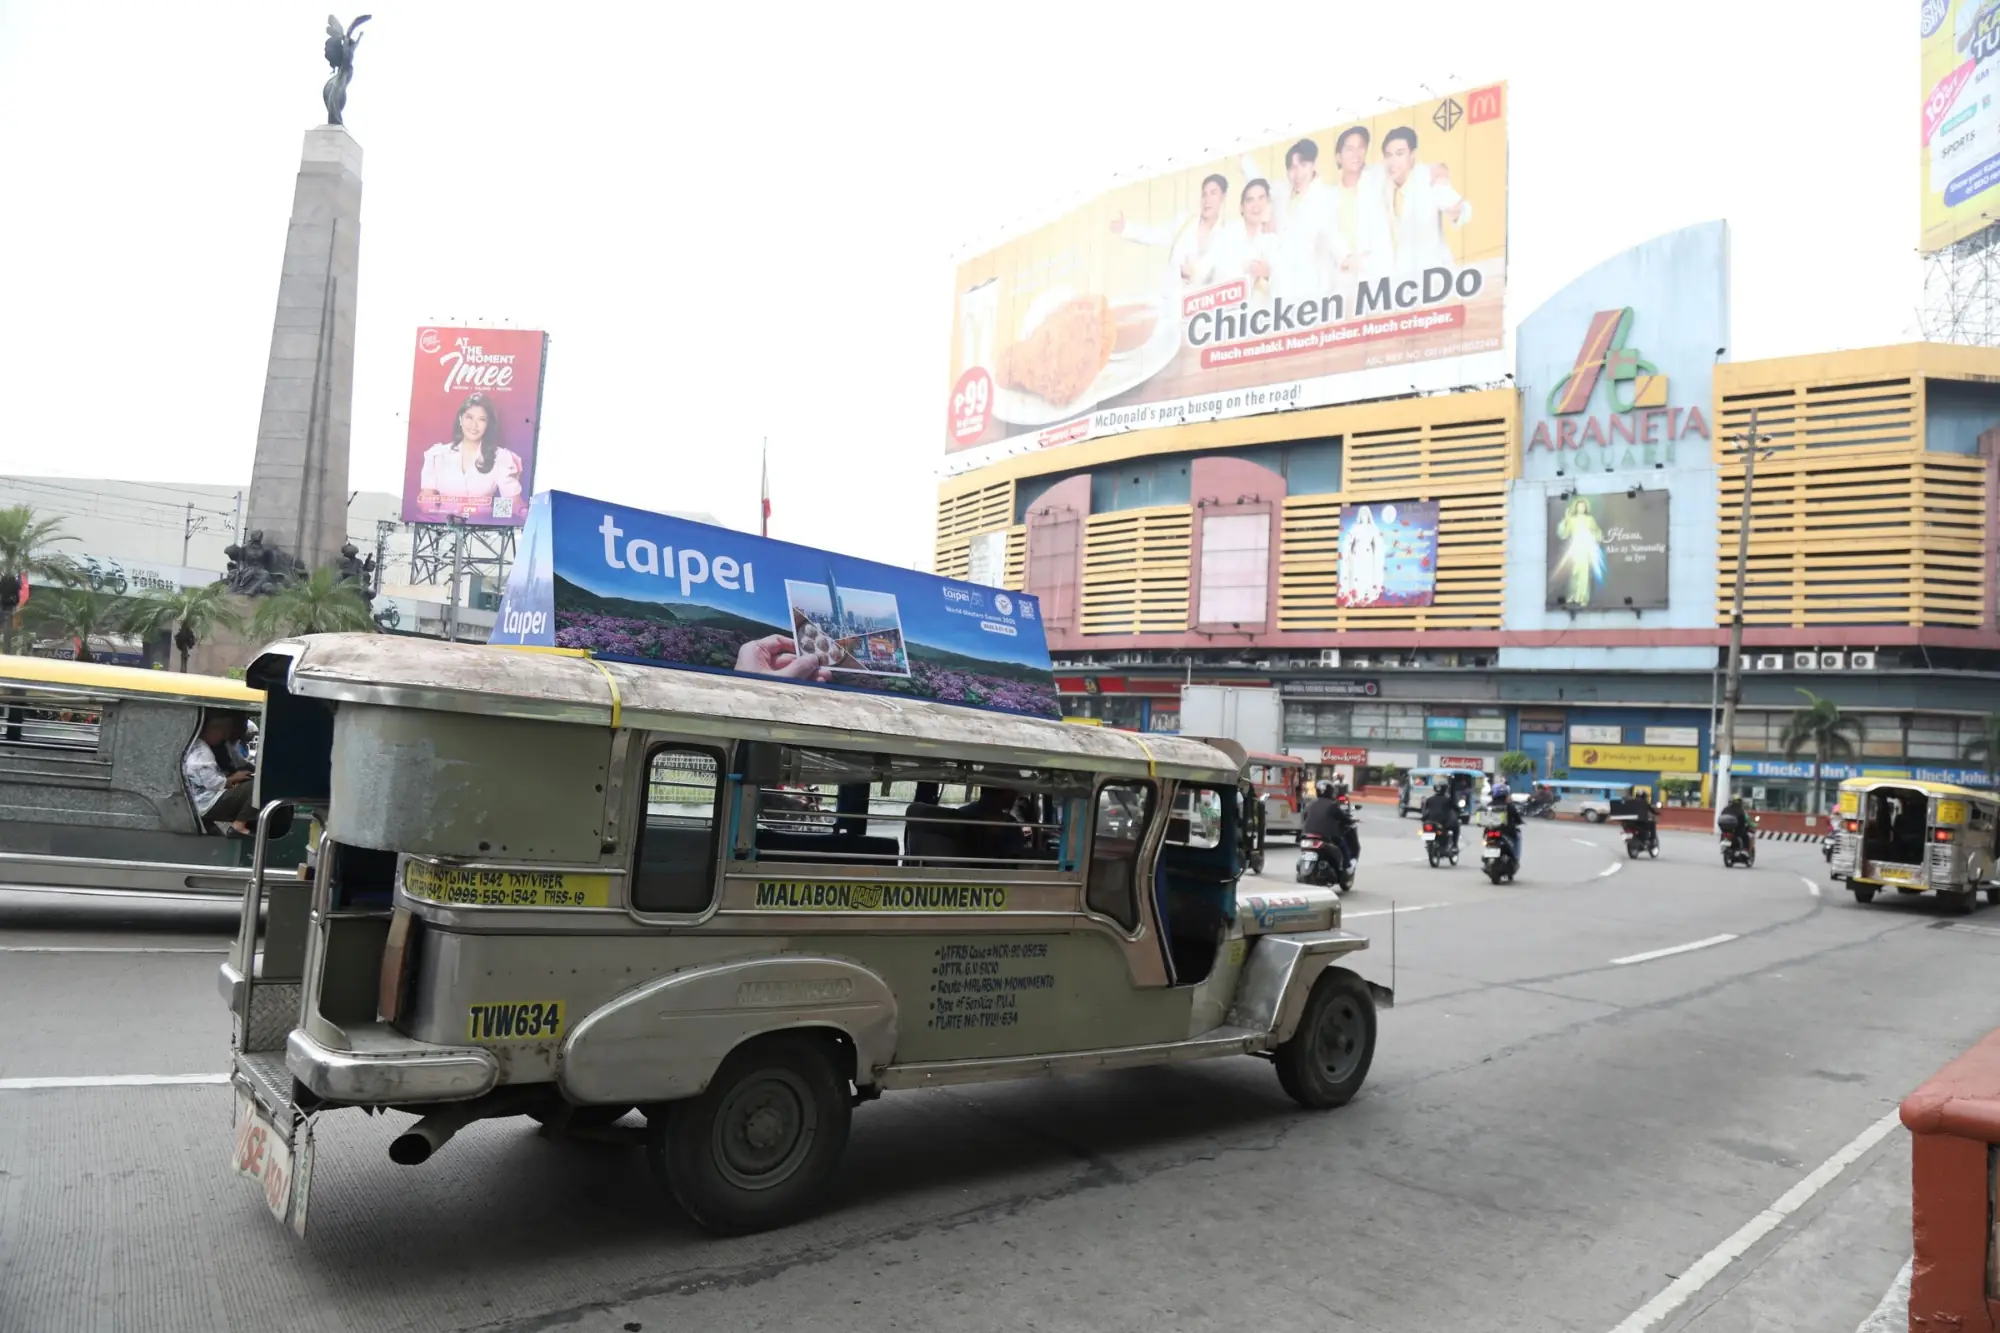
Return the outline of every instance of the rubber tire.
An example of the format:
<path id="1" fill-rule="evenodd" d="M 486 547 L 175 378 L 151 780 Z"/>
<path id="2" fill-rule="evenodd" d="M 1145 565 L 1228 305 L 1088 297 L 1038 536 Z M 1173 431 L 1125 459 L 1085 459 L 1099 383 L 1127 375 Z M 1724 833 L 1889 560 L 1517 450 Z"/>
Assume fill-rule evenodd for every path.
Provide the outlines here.
<path id="1" fill-rule="evenodd" d="M 647 1120 L 647 1155 L 655 1175 L 694 1222 L 718 1234 L 743 1234 L 789 1224 L 811 1213 L 820 1203 L 842 1155 L 850 1130 L 852 1105 L 847 1077 L 836 1064 L 836 1049 L 828 1038 L 802 1033 L 786 1033 L 757 1038 L 737 1048 L 722 1063 L 701 1096 L 668 1104 Z M 805 1084 L 818 1120 L 807 1155 L 787 1181 L 754 1191 L 732 1183 L 716 1167 L 712 1151 L 716 1115 L 733 1090 L 756 1075 L 773 1070 L 788 1072 Z"/>
<path id="2" fill-rule="evenodd" d="M 1294 1035 L 1274 1051 L 1274 1061 L 1281 1086 L 1293 1100 L 1306 1109 L 1330 1109 L 1347 1104 L 1360 1089 L 1372 1063 L 1377 1037 L 1377 1016 L 1372 995 L 1359 976 L 1343 968 L 1327 967 L 1315 981 Z M 1315 1056 L 1313 1035 L 1318 1025 L 1339 1014 L 1343 1007 L 1361 1023 L 1363 1048 L 1357 1064 L 1346 1077 L 1335 1082 Z"/>
<path id="3" fill-rule="evenodd" d="M 1596 824 L 1604 823 L 1606 818 L 1603 813 L 1593 810 L 1587 810 L 1583 812 L 1583 818 L 1586 822 Z"/>
<path id="4" fill-rule="evenodd" d="M 1636 860 L 1639 853 L 1638 844 L 1634 841 L 1628 840 L 1627 845 L 1628 859 Z"/>
<path id="5" fill-rule="evenodd" d="M 1722 862 L 1726 870 L 1735 868 L 1735 859 L 1733 854 L 1730 850 L 1726 849 L 1722 851 Z"/>
<path id="6" fill-rule="evenodd" d="M 1443 859 L 1434 843 L 1426 846 L 1427 857 L 1431 868 L 1437 868 Z"/>
<path id="7" fill-rule="evenodd" d="M 1978 898 L 1978 890 L 1969 889 L 1957 892 L 1941 894 L 1947 901 L 1947 912 L 1952 915 L 1963 916 L 1972 914 L 1976 907 Z"/>
<path id="8" fill-rule="evenodd" d="M 1877 889 L 1872 886 L 1853 886 L 1851 891 L 1856 901 L 1862 904 L 1869 904 L 1876 895 Z"/>
<path id="9" fill-rule="evenodd" d="M 634 1108 L 629 1105 L 602 1105 L 578 1106 L 571 1108 L 565 1127 L 581 1129 L 603 1129 L 615 1124 Z M 547 1126 L 555 1118 L 554 1113 L 537 1108 L 529 1111 L 528 1115 L 538 1123 Z"/>
<path id="10" fill-rule="evenodd" d="M 2000 906 L 2000 887 L 1993 887 L 1985 890 L 1988 906 Z"/>

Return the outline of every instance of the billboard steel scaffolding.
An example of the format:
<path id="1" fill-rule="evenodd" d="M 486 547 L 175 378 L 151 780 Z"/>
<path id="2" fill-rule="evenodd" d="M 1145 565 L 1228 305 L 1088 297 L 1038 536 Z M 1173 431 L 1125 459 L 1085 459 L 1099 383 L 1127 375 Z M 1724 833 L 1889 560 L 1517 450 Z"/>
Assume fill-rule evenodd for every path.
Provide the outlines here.
<path id="1" fill-rule="evenodd" d="M 1928 256 L 1926 263 L 1920 321 L 1925 340 L 1975 346 L 2000 346 L 2000 223 L 1994 223 Z"/>

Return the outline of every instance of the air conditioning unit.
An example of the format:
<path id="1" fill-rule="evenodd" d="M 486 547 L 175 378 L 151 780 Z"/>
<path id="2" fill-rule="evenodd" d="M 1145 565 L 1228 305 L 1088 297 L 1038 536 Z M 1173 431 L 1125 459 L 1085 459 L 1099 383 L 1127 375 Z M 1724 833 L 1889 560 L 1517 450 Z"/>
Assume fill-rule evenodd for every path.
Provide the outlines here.
<path id="1" fill-rule="evenodd" d="M 1846 665 L 1846 654 L 1839 652 L 1821 652 L 1818 656 L 1818 670 L 1843 670 Z"/>
<path id="2" fill-rule="evenodd" d="M 1782 670 L 1784 666 L 1784 658 L 1782 654 L 1761 654 L 1755 658 L 1755 670 L 1774 671 Z"/>
<path id="3" fill-rule="evenodd" d="M 1272 660 L 1259 660 L 1255 664 L 1255 668 L 1259 670 L 1265 670 L 1267 671 L 1272 669 Z"/>
<path id="4" fill-rule="evenodd" d="M 1322 649 L 1319 654 L 1319 665 L 1324 668 L 1337 669 L 1341 667 L 1341 652 L 1337 649 Z"/>
<path id="5" fill-rule="evenodd" d="M 1851 670 L 1875 670 L 1877 663 L 1877 654 L 1871 650 L 1866 652 L 1853 652 L 1848 655 L 1848 665 Z"/>
<path id="6" fill-rule="evenodd" d="M 1794 652 L 1792 656 L 1792 663 L 1795 670 L 1807 671 L 1816 670 L 1819 663 L 1819 655 L 1815 652 Z"/>

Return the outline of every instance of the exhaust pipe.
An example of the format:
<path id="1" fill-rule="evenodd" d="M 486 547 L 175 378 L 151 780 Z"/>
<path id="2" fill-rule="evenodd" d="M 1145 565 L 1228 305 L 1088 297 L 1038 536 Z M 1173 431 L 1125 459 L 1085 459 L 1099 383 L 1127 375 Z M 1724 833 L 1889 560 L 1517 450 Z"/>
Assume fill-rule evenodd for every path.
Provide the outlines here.
<path id="1" fill-rule="evenodd" d="M 391 1160 L 399 1165 L 414 1166 L 424 1163 L 462 1128 L 482 1116 L 472 1103 L 463 1103 L 425 1116 L 391 1142 L 389 1153 Z"/>

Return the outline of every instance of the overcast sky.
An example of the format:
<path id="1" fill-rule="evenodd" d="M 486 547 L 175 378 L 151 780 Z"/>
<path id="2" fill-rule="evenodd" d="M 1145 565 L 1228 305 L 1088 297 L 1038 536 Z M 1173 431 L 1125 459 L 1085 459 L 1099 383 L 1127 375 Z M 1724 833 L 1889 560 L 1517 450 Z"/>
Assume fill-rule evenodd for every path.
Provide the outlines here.
<path id="1" fill-rule="evenodd" d="M 1503 78 L 1510 80 L 1510 325 L 1588 265 L 1651 235 L 1719 215 L 1734 226 L 1734 360 L 1915 338 L 1919 109 L 1917 0 L 1842 0 L 1820 5 L 1691 0 L 1663 8 L 1577 3 L 1284 4 L 1034 3 L 869 6 L 442 3 L 378 0 L 360 48 L 346 122 L 366 153 L 351 485 L 399 489 L 415 326 L 454 321 L 543 328 L 552 334 L 538 484 L 755 525 L 759 438 L 769 436 L 777 536 L 902 564 L 928 564 L 945 402 L 954 254 L 1121 176 L 1372 108 Z M 286 0 L 241 4 L 0 0 L 0 359 L 5 385 L 0 472 L 247 484 L 284 237 L 303 132 L 321 120 L 323 7 Z"/>

